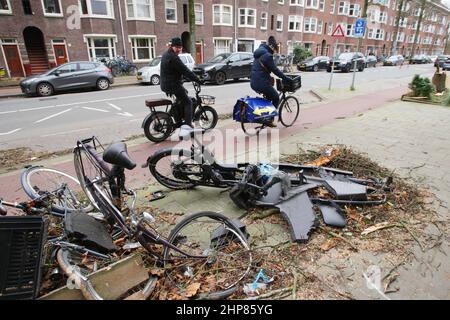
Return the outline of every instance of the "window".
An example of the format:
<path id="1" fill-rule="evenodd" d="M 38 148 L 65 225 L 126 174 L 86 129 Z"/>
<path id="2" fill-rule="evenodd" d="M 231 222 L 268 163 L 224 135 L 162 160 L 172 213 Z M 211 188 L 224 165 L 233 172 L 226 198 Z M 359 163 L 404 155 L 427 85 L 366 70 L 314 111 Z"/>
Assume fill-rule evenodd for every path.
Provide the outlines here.
<path id="1" fill-rule="evenodd" d="M 64 73 L 68 73 L 77 71 L 77 64 L 75 63 L 69 63 L 71 64 L 67 64 L 55 70 L 56 72 L 57 70 L 60 74 Z"/>
<path id="2" fill-rule="evenodd" d="M 330 35 L 332 34 L 333 30 L 333 23 L 329 23 L 327 29 L 327 34 Z"/>
<path id="3" fill-rule="evenodd" d="M 302 16 L 294 15 L 290 15 L 288 18 L 288 31 L 302 32 Z"/>
<path id="4" fill-rule="evenodd" d="M 284 0 L 278 0 L 277 3 L 280 4 L 284 4 Z"/>
<path id="5" fill-rule="evenodd" d="M 356 17 L 358 17 L 360 12 L 360 5 L 358 4 L 350 4 L 349 9 L 349 16 Z"/>
<path id="6" fill-rule="evenodd" d="M 91 70 L 96 68 L 96 64 L 94 63 L 85 62 L 81 62 L 79 63 L 78 64 L 78 70 L 81 71 Z"/>
<path id="7" fill-rule="evenodd" d="M 24 12 L 27 15 L 32 15 L 33 13 L 31 6 L 30 0 L 22 0 L 22 4 Z"/>
<path id="8" fill-rule="evenodd" d="M 114 43 L 115 37 L 88 37 L 87 39 L 89 55 L 90 60 L 94 60 L 93 61 L 104 58 L 111 58 L 115 57 L 115 47 Z"/>
<path id="9" fill-rule="evenodd" d="M 10 0 L 0 0 L 0 14 L 11 14 L 12 12 L 10 2 Z"/>
<path id="10" fill-rule="evenodd" d="M 81 9 L 82 15 L 89 17 L 99 17 L 112 18 L 114 17 L 113 12 L 113 7 L 112 0 L 80 0 Z"/>
<path id="11" fill-rule="evenodd" d="M 306 0 L 306 6 L 304 7 L 309 8 L 318 9 L 318 0 Z"/>
<path id="12" fill-rule="evenodd" d="M 153 0 L 126 0 L 127 16 L 128 19 L 145 20 L 154 20 L 154 7 Z"/>
<path id="13" fill-rule="evenodd" d="M 231 26 L 232 24 L 232 6 L 220 4 L 221 5 L 213 5 L 213 25 L 227 25 Z"/>
<path id="14" fill-rule="evenodd" d="M 165 8 L 166 22 L 175 23 L 177 22 L 177 4 L 175 0 L 166 0 L 165 3 Z"/>
<path id="15" fill-rule="evenodd" d="M 254 51 L 254 41 L 252 40 L 238 40 L 238 51 L 241 52 L 249 52 L 249 53 Z M 238 60 L 242 60 L 248 56 L 248 54 L 240 54 Z"/>
<path id="16" fill-rule="evenodd" d="M 290 0 L 290 6 L 304 6 L 304 0 Z"/>
<path id="17" fill-rule="evenodd" d="M 351 24 L 347 24 L 346 27 L 346 36 L 349 37 L 353 37 L 353 25 Z"/>
<path id="18" fill-rule="evenodd" d="M 132 60 L 138 62 L 142 62 L 149 61 L 155 57 L 155 38 L 151 37 L 131 37 L 132 55 Z"/>
<path id="19" fill-rule="evenodd" d="M 214 39 L 214 55 L 222 54 L 223 53 L 227 53 L 231 52 L 231 39 Z"/>
<path id="20" fill-rule="evenodd" d="M 277 15 L 276 28 L 277 31 L 282 31 L 283 29 L 283 15 Z"/>
<path id="21" fill-rule="evenodd" d="M 42 0 L 43 9 L 45 17 L 46 16 L 63 16 L 61 9 L 61 5 L 60 0 Z"/>
<path id="22" fill-rule="evenodd" d="M 261 28 L 262 30 L 266 30 L 267 28 L 268 15 L 267 12 L 261 12 Z"/>
<path id="23" fill-rule="evenodd" d="M 316 33 L 317 31 L 317 19 L 313 17 L 305 17 L 304 22 L 304 32 L 307 33 Z"/>
<path id="24" fill-rule="evenodd" d="M 196 25 L 202 25 L 204 24 L 203 11 L 203 4 L 201 4 L 195 3 L 194 5 L 195 17 L 195 21 Z"/>
<path id="25" fill-rule="evenodd" d="M 256 27 L 256 10 L 251 8 L 240 8 L 239 11 L 239 26 L 246 27 Z"/>
<path id="26" fill-rule="evenodd" d="M 335 0 L 331 0 L 330 9 L 330 14 L 334 14 L 335 10 Z"/>
<path id="27" fill-rule="evenodd" d="M 325 4 L 325 0 L 319 0 L 319 11 L 324 12 Z"/>
<path id="28" fill-rule="evenodd" d="M 338 14 L 341 15 L 348 15 L 349 11 L 349 2 L 339 2 Z"/>
<path id="29" fill-rule="evenodd" d="M 319 21 L 317 27 L 317 32 L 318 34 L 322 34 L 323 32 L 323 21 Z"/>

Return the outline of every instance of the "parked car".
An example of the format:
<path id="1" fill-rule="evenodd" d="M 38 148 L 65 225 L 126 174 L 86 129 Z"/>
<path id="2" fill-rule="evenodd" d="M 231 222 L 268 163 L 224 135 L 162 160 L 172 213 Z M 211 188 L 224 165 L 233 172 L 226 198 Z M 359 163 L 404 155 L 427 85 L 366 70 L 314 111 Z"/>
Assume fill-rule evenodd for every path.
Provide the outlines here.
<path id="1" fill-rule="evenodd" d="M 32 76 L 25 79 L 20 82 L 20 86 L 23 93 L 30 95 L 36 94 L 40 96 L 49 96 L 60 91 L 84 88 L 96 88 L 99 90 L 107 90 L 114 81 L 113 76 L 110 69 L 100 62 L 80 61 L 76 62 L 71 62 L 63 64 L 40 75 Z"/>
<path id="2" fill-rule="evenodd" d="M 315 57 L 310 57 L 303 61 L 297 64 L 297 69 L 300 71 L 315 71 L 315 72 L 321 69 L 327 69 L 328 66 L 330 62 L 330 58 L 326 56 L 319 56 Z"/>
<path id="3" fill-rule="evenodd" d="M 140 68 L 137 73 L 137 81 L 146 84 L 160 85 L 160 70 L 161 56 L 159 56 L 150 61 L 149 65 L 144 67 Z M 178 55 L 180 59 L 190 70 L 194 70 L 193 69 L 195 62 L 192 56 L 188 53 L 182 53 Z"/>
<path id="4" fill-rule="evenodd" d="M 366 58 L 365 62 L 365 66 L 366 68 L 371 67 L 376 67 L 377 62 L 377 58 L 373 55 L 368 55 Z"/>
<path id="5" fill-rule="evenodd" d="M 337 59 L 332 59 L 329 66 L 327 68 L 327 72 L 331 72 L 332 68 L 332 65 L 334 65 L 334 70 L 340 70 L 343 72 L 348 72 L 354 68 L 355 60 L 356 62 L 356 67 L 358 71 L 363 71 L 365 67 L 365 59 L 363 54 L 359 52 L 347 52 L 345 53 L 341 53 Z"/>
<path id="6" fill-rule="evenodd" d="M 436 67 L 439 65 L 439 67 L 443 68 L 443 65 L 446 60 L 450 59 L 450 55 L 439 55 L 436 59 L 434 63 L 435 68 Z"/>
<path id="7" fill-rule="evenodd" d="M 197 74 L 202 80 L 209 82 L 214 82 L 219 85 L 224 84 L 226 80 L 231 79 L 238 80 L 241 78 L 250 78 L 251 70 L 254 58 L 252 53 L 244 52 L 237 52 L 233 53 L 223 53 L 214 57 L 207 62 L 196 66 L 193 68 L 193 72 Z"/>
<path id="8" fill-rule="evenodd" d="M 442 69 L 445 70 L 450 70 L 450 56 L 448 56 L 443 62 Z"/>
<path id="9" fill-rule="evenodd" d="M 393 55 L 386 59 L 383 63 L 384 66 L 398 66 L 403 65 L 404 61 L 404 57 L 401 55 Z"/>
<path id="10" fill-rule="evenodd" d="M 426 55 L 414 55 L 410 61 L 411 64 L 423 64 L 427 63 L 428 59 L 424 56 Z"/>

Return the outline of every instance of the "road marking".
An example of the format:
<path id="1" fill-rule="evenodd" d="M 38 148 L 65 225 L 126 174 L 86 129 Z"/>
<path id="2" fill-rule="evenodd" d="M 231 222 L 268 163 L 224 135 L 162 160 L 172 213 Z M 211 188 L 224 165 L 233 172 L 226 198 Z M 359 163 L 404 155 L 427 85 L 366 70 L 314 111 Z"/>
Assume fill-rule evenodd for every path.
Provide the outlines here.
<path id="1" fill-rule="evenodd" d="M 38 120 L 33 123 L 39 123 L 55 117 L 62 114 L 67 112 L 71 110 L 72 110 L 72 108 L 68 108 L 70 109 L 67 109 L 58 113 L 54 114 L 39 120 Z"/>
<path id="2" fill-rule="evenodd" d="M 84 109 L 95 111 L 103 112 L 107 112 L 106 113 L 110 111 L 102 109 L 101 109 L 89 107 L 81 107 Z"/>
<path id="3" fill-rule="evenodd" d="M 41 135 L 41 137 L 47 137 L 59 135 L 65 134 L 78 132 L 88 130 L 90 130 L 90 128 L 83 128 L 79 129 L 67 131 L 56 133 L 44 135 Z"/>
<path id="4" fill-rule="evenodd" d="M 106 103 L 115 109 L 119 111 L 123 110 L 119 107 L 111 103 Z"/>
<path id="5" fill-rule="evenodd" d="M 119 115 L 124 116 L 131 117 L 134 115 L 128 112 L 124 112 L 122 113 L 116 113 Z"/>
<path id="6" fill-rule="evenodd" d="M 2 135 L 8 135 L 16 132 L 22 129 L 23 128 L 18 128 L 13 130 L 12 130 L 8 132 L 2 133 L 0 133 L 0 137 Z"/>

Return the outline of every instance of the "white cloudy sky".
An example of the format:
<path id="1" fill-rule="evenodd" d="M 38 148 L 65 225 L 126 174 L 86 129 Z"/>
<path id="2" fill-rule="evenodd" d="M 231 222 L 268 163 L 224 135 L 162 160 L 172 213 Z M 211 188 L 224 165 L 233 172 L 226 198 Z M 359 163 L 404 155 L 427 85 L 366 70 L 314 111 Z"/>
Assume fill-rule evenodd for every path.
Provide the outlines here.
<path id="1" fill-rule="evenodd" d="M 449 9 L 450 7 L 450 0 L 442 0 L 442 3 L 448 7 Z"/>

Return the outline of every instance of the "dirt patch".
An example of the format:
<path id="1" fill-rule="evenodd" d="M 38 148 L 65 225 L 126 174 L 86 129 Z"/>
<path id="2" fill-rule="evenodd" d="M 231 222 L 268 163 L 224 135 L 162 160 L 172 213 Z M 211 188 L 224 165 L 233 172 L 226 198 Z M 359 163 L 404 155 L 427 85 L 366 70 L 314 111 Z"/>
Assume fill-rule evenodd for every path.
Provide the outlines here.
<path id="1" fill-rule="evenodd" d="M 19 148 L 10 149 L 4 150 L 0 150 L 0 168 L 10 171 L 18 169 L 24 166 L 41 160 L 50 158 L 54 158 L 71 153 L 73 149 L 68 149 L 60 151 L 54 152 L 50 152 L 34 151 L 27 147 L 21 147 Z"/>

